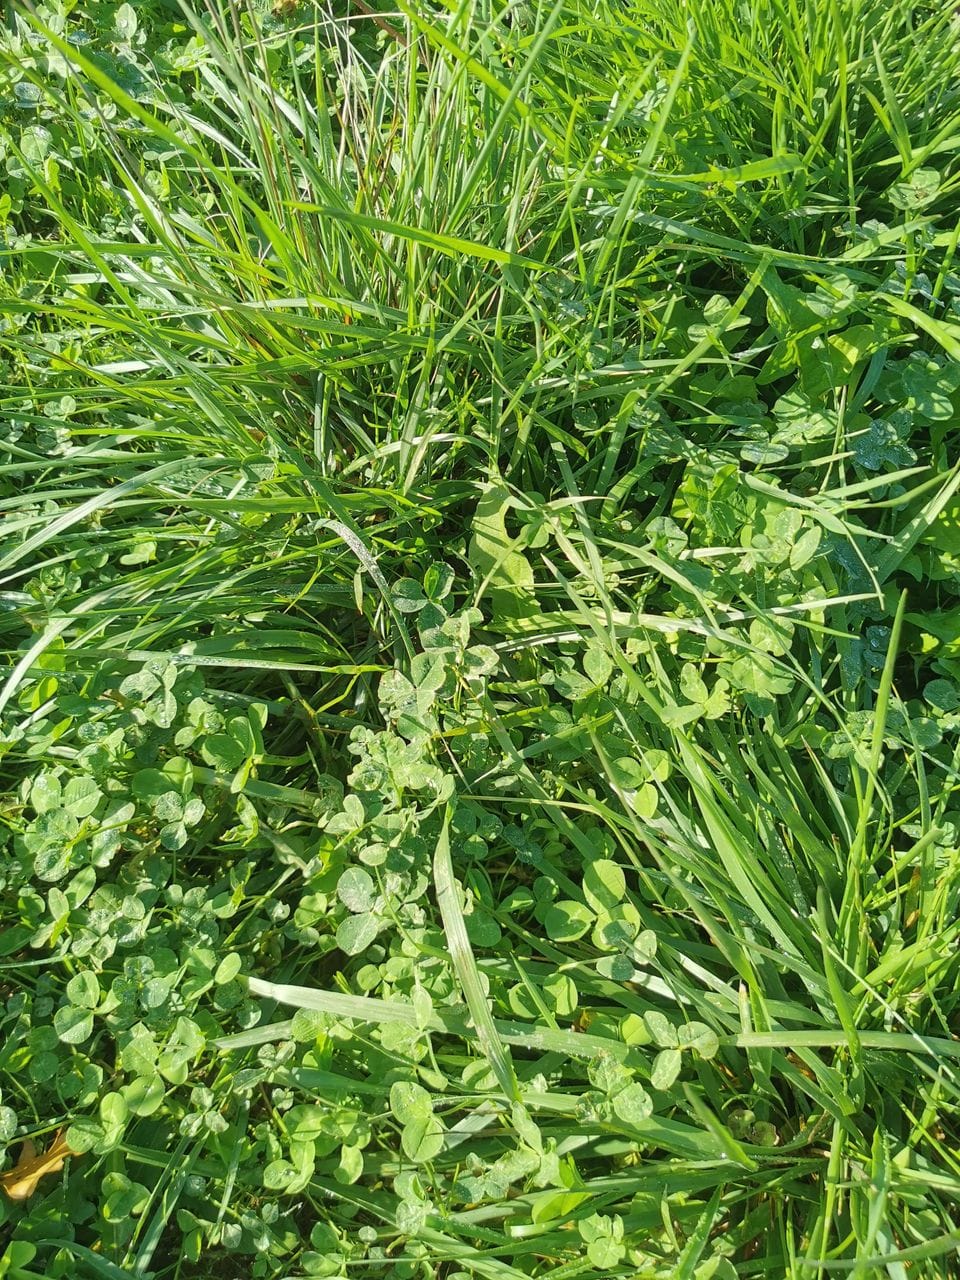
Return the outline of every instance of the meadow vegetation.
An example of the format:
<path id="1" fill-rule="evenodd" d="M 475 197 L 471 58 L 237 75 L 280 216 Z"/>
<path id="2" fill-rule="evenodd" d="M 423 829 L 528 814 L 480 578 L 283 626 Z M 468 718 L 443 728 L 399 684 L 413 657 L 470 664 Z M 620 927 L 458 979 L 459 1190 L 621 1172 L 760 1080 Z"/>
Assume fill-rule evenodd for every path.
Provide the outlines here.
<path id="1" fill-rule="evenodd" d="M 4 1280 L 373 1277 L 384 1280 L 938 1279 L 960 1275 L 960 577 L 960 28 L 950 6 L 893 0 L 375 0 L 49 2 L 9 5 L 0 38 L 0 771 L 0 1275 Z"/>

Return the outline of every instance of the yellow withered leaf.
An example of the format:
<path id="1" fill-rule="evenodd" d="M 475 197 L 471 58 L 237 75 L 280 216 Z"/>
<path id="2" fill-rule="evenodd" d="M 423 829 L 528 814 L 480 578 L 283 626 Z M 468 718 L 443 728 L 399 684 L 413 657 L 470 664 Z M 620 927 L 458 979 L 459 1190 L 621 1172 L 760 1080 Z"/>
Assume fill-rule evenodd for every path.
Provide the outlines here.
<path id="1" fill-rule="evenodd" d="M 27 1200 L 34 1194 L 41 1178 L 61 1170 L 67 1157 L 78 1154 L 67 1143 L 61 1130 L 56 1133 L 50 1147 L 37 1155 L 33 1141 L 24 1140 L 16 1166 L 0 1175 L 0 1187 L 10 1199 L 17 1201 Z"/>

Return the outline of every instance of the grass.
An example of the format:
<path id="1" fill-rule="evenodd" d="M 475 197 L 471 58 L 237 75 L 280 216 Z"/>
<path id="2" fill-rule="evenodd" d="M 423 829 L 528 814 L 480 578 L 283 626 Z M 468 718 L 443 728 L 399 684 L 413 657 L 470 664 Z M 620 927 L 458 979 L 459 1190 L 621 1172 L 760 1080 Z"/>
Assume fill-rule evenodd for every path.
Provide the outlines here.
<path id="1" fill-rule="evenodd" d="M 959 34 L 952 13 L 899 0 L 685 5 L 650 0 L 358 7 L 14 4 L 0 46 L 3 261 L 0 307 L 3 844 L 0 952 L 0 1277 L 438 1277 L 944 1277 L 958 1272 L 960 1041 L 957 579 L 960 278 L 955 274 Z"/>

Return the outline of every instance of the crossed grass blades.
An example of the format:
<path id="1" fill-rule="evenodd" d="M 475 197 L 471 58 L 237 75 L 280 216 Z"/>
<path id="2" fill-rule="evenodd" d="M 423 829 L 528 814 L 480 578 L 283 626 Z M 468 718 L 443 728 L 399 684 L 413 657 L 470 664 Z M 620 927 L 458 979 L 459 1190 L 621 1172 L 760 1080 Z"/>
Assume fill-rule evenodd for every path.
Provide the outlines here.
<path id="1" fill-rule="evenodd" d="M 691 1277 L 941 1276 L 957 1273 L 958 712 L 956 140 L 959 134 L 957 27 L 940 7 L 840 0 L 830 6 L 561 3 L 424 7 L 12 5 L 0 55 L 3 595 L 3 823 L 0 1276 L 80 1276 Z"/>

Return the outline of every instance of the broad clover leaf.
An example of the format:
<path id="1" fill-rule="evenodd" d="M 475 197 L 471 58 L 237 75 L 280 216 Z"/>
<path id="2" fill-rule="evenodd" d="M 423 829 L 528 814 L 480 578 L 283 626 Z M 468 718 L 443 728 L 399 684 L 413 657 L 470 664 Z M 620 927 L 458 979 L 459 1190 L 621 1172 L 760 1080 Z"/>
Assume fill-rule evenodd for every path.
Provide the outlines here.
<path id="1" fill-rule="evenodd" d="M 348 784 L 357 790 L 383 793 L 395 803 L 400 803 L 404 792 L 432 792 L 438 797 L 445 788 L 443 772 L 419 751 L 412 749 L 410 744 L 391 731 L 376 732 L 365 727 L 356 729 L 351 733 L 350 752 L 359 757 L 358 762 L 348 778 Z"/>
<path id="2" fill-rule="evenodd" d="M 901 211 L 910 212 L 924 208 L 935 200 L 939 194 L 941 185 L 941 176 L 938 170 L 930 168 L 917 168 L 908 178 L 898 181 L 891 185 L 886 194 L 891 204 Z"/>
<path id="3" fill-rule="evenodd" d="M 912 413 L 901 409 L 884 419 L 873 419 L 866 431 L 857 433 L 851 442 L 855 461 L 866 470 L 875 471 L 908 467 L 916 462 L 917 455 L 908 443 L 913 423 Z"/>
<path id="4" fill-rule="evenodd" d="M 960 388 L 960 364 L 938 357 L 930 357 L 913 351 L 907 358 L 901 373 L 901 382 L 906 395 L 904 409 L 928 420 L 948 420 L 954 416 L 953 396 Z"/>

